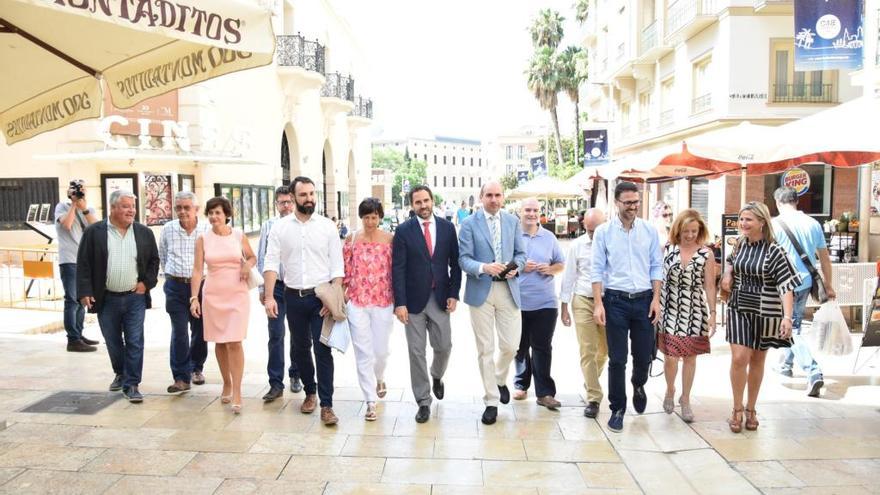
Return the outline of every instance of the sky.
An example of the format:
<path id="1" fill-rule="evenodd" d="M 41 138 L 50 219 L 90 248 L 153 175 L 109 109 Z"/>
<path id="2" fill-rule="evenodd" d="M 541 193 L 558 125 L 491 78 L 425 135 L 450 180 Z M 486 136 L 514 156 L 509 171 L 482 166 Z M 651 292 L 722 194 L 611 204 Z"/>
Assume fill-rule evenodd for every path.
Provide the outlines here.
<path id="1" fill-rule="evenodd" d="M 573 0 L 331 0 L 334 7 L 349 24 L 367 59 L 366 85 L 374 102 L 374 134 L 376 138 L 428 137 L 436 135 L 488 140 L 526 125 L 550 125 L 549 113 L 541 109 L 527 87 L 524 73 L 533 50 L 528 28 L 540 9 L 549 7 L 557 10 L 566 18 L 564 46 L 580 43 L 580 28 L 574 20 Z M 573 108 L 565 94 L 560 94 L 559 120 L 563 130 L 573 127 Z"/>

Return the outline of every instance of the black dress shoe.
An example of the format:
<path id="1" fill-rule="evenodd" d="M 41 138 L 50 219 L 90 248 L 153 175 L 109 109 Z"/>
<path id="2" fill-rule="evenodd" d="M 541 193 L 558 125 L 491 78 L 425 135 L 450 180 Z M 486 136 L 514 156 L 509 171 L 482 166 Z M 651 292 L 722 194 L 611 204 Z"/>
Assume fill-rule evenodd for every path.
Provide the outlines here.
<path id="1" fill-rule="evenodd" d="M 109 387 L 109 391 L 113 392 L 122 390 L 123 386 L 122 384 L 123 380 L 123 376 L 121 375 L 116 375 L 114 379 L 111 383 Z"/>
<path id="2" fill-rule="evenodd" d="M 497 406 L 487 406 L 481 418 L 481 422 L 486 425 L 490 425 L 495 423 L 497 418 Z"/>
<path id="3" fill-rule="evenodd" d="M 598 414 L 599 410 L 599 403 L 592 401 L 587 404 L 584 410 L 584 416 L 591 418 L 596 418 Z"/>
<path id="4" fill-rule="evenodd" d="M 643 386 L 634 387 L 633 394 L 633 405 L 636 412 L 640 414 L 644 413 L 647 403 L 647 397 Z"/>
<path id="5" fill-rule="evenodd" d="M 81 336 L 80 340 L 85 343 L 89 345 L 94 346 L 98 345 L 100 342 L 95 340 L 89 339 L 83 336 Z"/>
<path id="6" fill-rule="evenodd" d="M 283 396 L 284 390 L 282 387 L 271 387 L 270 390 L 261 398 L 265 402 L 271 402 Z"/>
<path id="7" fill-rule="evenodd" d="M 303 385 L 300 378 L 298 377 L 291 377 L 290 381 L 290 389 L 292 393 L 298 393 L 302 391 L 303 389 Z"/>
<path id="8" fill-rule="evenodd" d="M 418 412 L 415 417 L 415 421 L 418 423 L 424 423 L 428 421 L 430 417 L 430 406 L 419 406 Z"/>
<path id="9" fill-rule="evenodd" d="M 66 348 L 67 352 L 93 352 L 97 350 L 97 348 L 87 344 L 81 340 L 76 340 L 78 341 L 69 342 Z"/>
<path id="10" fill-rule="evenodd" d="M 143 395 L 139 391 L 137 386 L 132 386 L 127 388 L 123 389 L 123 394 L 125 398 L 127 398 L 130 403 L 141 403 L 143 400 Z"/>
<path id="11" fill-rule="evenodd" d="M 432 388 L 434 396 L 439 400 L 443 399 L 445 391 L 445 387 L 444 383 L 441 379 L 437 378 L 433 378 L 433 384 Z"/>
<path id="12" fill-rule="evenodd" d="M 505 385 L 499 385 L 498 387 L 500 395 L 500 402 L 503 404 L 508 404 L 510 401 L 510 393 L 508 387 Z"/>

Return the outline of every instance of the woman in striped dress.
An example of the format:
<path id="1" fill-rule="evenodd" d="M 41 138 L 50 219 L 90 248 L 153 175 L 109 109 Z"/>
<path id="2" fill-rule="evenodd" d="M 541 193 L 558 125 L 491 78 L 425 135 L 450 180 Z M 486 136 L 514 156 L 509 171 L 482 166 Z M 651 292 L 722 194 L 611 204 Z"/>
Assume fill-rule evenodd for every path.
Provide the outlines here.
<path id="1" fill-rule="evenodd" d="M 715 308 L 715 262 L 712 250 L 705 246 L 708 236 L 708 229 L 704 220 L 696 210 L 686 209 L 678 215 L 670 229 L 669 241 L 664 254 L 664 283 L 661 290 L 662 319 L 657 332 L 657 347 L 664 355 L 664 370 L 667 386 L 663 407 L 667 415 L 674 412 L 675 384 L 679 366 L 677 362 L 682 361 L 682 391 L 679 401 L 682 419 L 690 424 L 694 419 L 689 399 L 695 373 L 697 355 L 710 352 L 709 340 L 715 332 L 716 315 Z"/>
<path id="2" fill-rule="evenodd" d="M 729 258 L 722 282 L 722 289 L 730 291 L 726 340 L 730 343 L 732 359 L 730 375 L 733 391 L 734 406 L 732 416 L 728 422 L 733 433 L 742 431 L 744 411 L 746 430 L 755 430 L 758 426 L 755 405 L 763 377 L 767 348 L 790 347 L 793 305 L 793 291 L 800 283 L 800 279 L 785 251 L 776 244 L 767 206 L 759 202 L 749 202 L 739 212 L 739 227 L 741 236 Z M 748 395 L 745 410 L 741 404 L 747 383 Z"/>

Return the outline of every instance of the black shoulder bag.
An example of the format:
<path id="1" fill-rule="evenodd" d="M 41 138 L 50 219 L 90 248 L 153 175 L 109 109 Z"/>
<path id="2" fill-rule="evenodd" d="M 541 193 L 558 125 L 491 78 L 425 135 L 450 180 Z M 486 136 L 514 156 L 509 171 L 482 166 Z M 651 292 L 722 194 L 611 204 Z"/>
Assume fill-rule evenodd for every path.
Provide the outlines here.
<path id="1" fill-rule="evenodd" d="M 788 237 L 799 257 L 803 262 L 810 274 L 812 279 L 812 284 L 810 291 L 813 298 L 821 304 L 827 302 L 829 299 L 826 292 L 824 282 L 808 256 L 796 238 L 786 224 L 781 219 L 779 222 Z"/>

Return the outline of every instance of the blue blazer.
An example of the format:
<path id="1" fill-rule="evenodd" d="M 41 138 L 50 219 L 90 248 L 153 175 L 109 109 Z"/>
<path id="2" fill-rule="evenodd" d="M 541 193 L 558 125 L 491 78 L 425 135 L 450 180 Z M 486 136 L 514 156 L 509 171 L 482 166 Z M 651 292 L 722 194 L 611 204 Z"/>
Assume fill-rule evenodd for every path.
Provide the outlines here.
<path id="1" fill-rule="evenodd" d="M 395 230 L 392 247 L 392 283 L 395 307 L 406 306 L 409 313 L 422 313 L 432 292 L 440 308 L 446 309 L 448 298 L 458 299 L 461 285 L 461 271 L 458 260 L 459 254 L 458 243 L 454 225 L 450 222 L 435 215 L 436 229 L 436 237 L 433 257 L 429 254 L 419 217 L 407 220 Z"/>
<path id="2" fill-rule="evenodd" d="M 518 272 L 522 272 L 526 261 L 526 255 L 522 239 L 520 224 L 516 217 L 505 212 L 501 211 L 502 243 L 502 260 L 495 260 L 493 242 L 484 211 L 481 210 L 462 221 L 459 235 L 460 247 L 459 263 L 467 276 L 464 300 L 466 304 L 473 306 L 481 306 L 487 298 L 492 284 L 492 277 L 480 272 L 481 265 L 486 263 L 516 261 Z M 514 301 L 519 308 L 520 305 L 519 279 L 515 277 L 507 280 Z"/>

